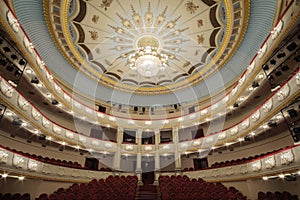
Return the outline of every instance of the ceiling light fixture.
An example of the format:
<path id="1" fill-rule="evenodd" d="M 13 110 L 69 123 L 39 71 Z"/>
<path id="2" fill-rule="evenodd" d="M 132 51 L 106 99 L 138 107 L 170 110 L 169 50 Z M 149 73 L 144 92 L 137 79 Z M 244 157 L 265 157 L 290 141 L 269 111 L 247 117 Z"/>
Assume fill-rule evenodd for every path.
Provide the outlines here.
<path id="1" fill-rule="evenodd" d="M 138 40 L 137 45 L 137 50 L 132 52 L 128 57 L 128 61 L 129 65 L 132 70 L 137 70 L 139 74 L 145 77 L 152 77 L 157 75 L 160 71 L 164 71 L 168 63 L 169 58 L 175 57 L 174 56 L 166 54 L 167 53 L 161 51 L 159 47 L 159 41 L 154 36 L 150 35 L 151 36 L 144 36 Z"/>

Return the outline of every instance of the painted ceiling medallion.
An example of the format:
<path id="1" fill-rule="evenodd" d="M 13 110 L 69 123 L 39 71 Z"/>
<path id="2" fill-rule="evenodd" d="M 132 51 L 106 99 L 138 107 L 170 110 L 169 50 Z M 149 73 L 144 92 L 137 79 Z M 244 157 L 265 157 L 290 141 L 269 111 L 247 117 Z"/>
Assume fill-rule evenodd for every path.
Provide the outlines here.
<path id="1" fill-rule="evenodd" d="M 110 24 L 109 26 L 115 31 L 116 35 L 110 38 L 110 39 L 116 43 L 114 49 L 120 52 L 122 54 L 116 59 L 121 58 L 126 60 L 126 64 L 134 73 L 139 72 L 135 75 L 141 76 L 140 78 L 154 79 L 158 78 L 157 76 L 160 72 L 162 73 L 166 70 L 168 70 L 169 63 L 169 59 L 174 61 L 179 59 L 175 56 L 181 51 L 181 47 L 173 47 L 177 44 L 181 44 L 187 41 L 180 38 L 182 33 L 189 28 L 181 29 L 176 29 L 176 23 L 181 17 L 181 16 L 166 22 L 166 14 L 168 7 L 166 6 L 162 12 L 155 17 L 151 9 L 151 4 L 149 1 L 147 12 L 145 12 L 144 17 L 136 11 L 133 5 L 131 5 L 132 15 L 131 17 L 132 21 L 122 16 L 118 13 L 116 14 L 119 18 L 126 30 L 120 27 L 115 27 Z M 173 41 L 172 46 L 165 43 L 166 39 Z"/>

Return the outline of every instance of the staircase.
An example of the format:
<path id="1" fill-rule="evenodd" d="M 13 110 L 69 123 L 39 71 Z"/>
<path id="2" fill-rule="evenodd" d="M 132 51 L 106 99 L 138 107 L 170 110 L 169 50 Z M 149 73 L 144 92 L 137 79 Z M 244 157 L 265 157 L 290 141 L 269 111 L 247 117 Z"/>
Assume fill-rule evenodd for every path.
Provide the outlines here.
<path id="1" fill-rule="evenodd" d="M 159 189 L 159 187 L 157 186 L 152 185 L 148 184 L 146 184 L 142 186 L 139 186 L 136 195 L 136 200 L 160 200 Z"/>

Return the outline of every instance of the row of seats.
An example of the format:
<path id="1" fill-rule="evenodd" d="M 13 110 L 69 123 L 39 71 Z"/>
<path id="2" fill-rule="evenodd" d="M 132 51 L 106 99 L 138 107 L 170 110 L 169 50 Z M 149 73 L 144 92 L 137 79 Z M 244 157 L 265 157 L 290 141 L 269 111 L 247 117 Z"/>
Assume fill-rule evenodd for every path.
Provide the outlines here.
<path id="1" fill-rule="evenodd" d="M 261 158 L 268 155 L 273 154 L 279 151 L 283 150 L 283 148 L 277 150 L 273 150 L 275 151 L 259 154 L 261 155 L 250 156 L 246 158 L 244 158 L 233 160 L 228 161 L 216 162 L 209 167 L 204 168 L 204 169 L 208 169 L 224 167 L 235 165 L 243 164 L 250 161 L 260 158 Z M 192 171 L 196 170 L 192 167 L 188 168 L 184 168 L 183 172 L 184 171 Z"/>
<path id="2" fill-rule="evenodd" d="M 8 147 L 2 147 L 10 151 L 16 153 L 29 158 L 32 159 L 38 160 L 38 161 L 55 165 L 58 165 L 66 167 L 77 168 L 84 168 L 77 162 L 69 161 L 57 159 L 46 157 L 40 156 L 33 154 L 26 153 L 22 151 L 19 151 L 15 149 L 11 149 Z"/>
<path id="3" fill-rule="evenodd" d="M 172 199 L 181 200 L 185 199 L 190 200 L 231 200 L 246 200 L 247 198 L 234 187 L 227 188 L 221 183 L 209 183 L 200 178 L 198 179 L 194 179 L 190 180 L 190 179 L 187 175 L 181 176 L 179 175 L 177 176 L 174 175 L 170 177 L 168 176 L 159 176 L 159 184 L 161 195 L 162 200 L 167 200 Z"/>
<path id="4" fill-rule="evenodd" d="M 34 154 L 25 153 L 21 151 L 15 150 L 17 149 L 12 149 L 8 147 L 4 147 L 0 145 L 0 147 L 1 147 L 7 150 L 21 155 L 29 158 L 32 159 L 38 160 L 38 161 L 51 164 L 56 165 L 73 168 L 82 169 L 89 169 L 86 167 L 81 166 L 78 162 L 69 161 L 57 159 L 46 157 L 38 156 Z M 101 167 L 99 171 L 112 172 L 112 169 L 111 169 L 107 167 Z"/>
<path id="5" fill-rule="evenodd" d="M 23 194 L 23 195 L 19 193 L 13 194 L 9 193 L 5 193 L 5 194 L 0 193 L 0 199 L 3 200 L 30 200 L 31 198 L 30 199 L 30 194 L 28 193 Z"/>
<path id="6" fill-rule="evenodd" d="M 260 200 L 298 200 L 298 196 L 297 195 L 293 195 L 286 191 L 282 192 L 265 192 L 267 193 L 262 192 L 258 192 L 257 199 Z"/>
<path id="7" fill-rule="evenodd" d="M 243 164 L 250 161 L 267 156 L 271 154 L 273 154 L 282 150 L 283 148 L 280 149 L 271 151 L 272 152 L 263 153 L 259 155 L 251 156 L 250 156 L 246 158 L 238 159 L 229 161 L 221 162 L 217 162 L 213 164 L 212 164 L 210 168 L 216 168 L 228 166 L 235 165 Z"/>
<path id="8" fill-rule="evenodd" d="M 94 179 L 88 183 L 81 183 L 79 184 L 75 183 L 66 189 L 62 188 L 57 189 L 54 193 L 48 195 L 45 193 L 41 194 L 36 200 L 99 200 L 103 199 L 108 200 L 133 200 L 135 196 L 137 186 L 138 178 L 135 176 L 114 176 L 110 175 L 107 179 L 102 179 L 98 180 Z"/>

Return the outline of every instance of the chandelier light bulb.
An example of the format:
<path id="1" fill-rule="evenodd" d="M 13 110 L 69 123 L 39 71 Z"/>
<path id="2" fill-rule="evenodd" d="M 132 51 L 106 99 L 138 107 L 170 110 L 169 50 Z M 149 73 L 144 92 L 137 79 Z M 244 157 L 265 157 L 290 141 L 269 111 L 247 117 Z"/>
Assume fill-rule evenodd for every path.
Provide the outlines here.
<path id="1" fill-rule="evenodd" d="M 160 71 L 164 71 L 168 63 L 168 60 L 169 56 L 160 51 L 158 39 L 153 36 L 149 35 L 151 36 L 145 36 L 139 39 L 138 42 L 138 46 L 136 51 L 132 53 L 128 56 L 128 62 L 130 69 L 135 70 L 142 76 L 147 77 L 153 77 L 157 75 Z"/>

